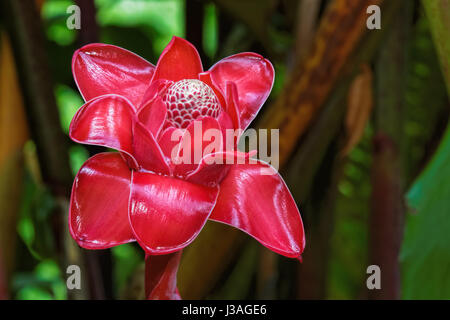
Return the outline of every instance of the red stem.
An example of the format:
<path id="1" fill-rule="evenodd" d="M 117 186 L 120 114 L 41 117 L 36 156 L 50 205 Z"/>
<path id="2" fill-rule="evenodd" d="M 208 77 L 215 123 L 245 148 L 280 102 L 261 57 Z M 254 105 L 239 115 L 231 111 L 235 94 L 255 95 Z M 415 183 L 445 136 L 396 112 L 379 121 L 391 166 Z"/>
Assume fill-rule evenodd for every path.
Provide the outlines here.
<path id="1" fill-rule="evenodd" d="M 146 254 L 145 261 L 145 291 L 146 299 L 151 300 L 180 300 L 181 298 L 177 288 L 177 273 L 181 257 L 182 251 L 179 251 L 174 253 L 165 255 L 150 255 Z"/>

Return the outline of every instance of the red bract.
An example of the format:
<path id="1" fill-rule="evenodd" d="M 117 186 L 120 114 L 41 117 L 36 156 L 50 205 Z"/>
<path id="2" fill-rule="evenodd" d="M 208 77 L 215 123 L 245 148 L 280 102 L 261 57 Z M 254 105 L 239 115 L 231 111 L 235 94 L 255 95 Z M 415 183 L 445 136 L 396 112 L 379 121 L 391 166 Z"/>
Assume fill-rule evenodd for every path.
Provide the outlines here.
<path id="1" fill-rule="evenodd" d="M 195 123 L 201 123 L 203 133 L 210 129 L 245 129 L 253 119 L 268 96 L 273 85 L 274 71 L 269 61 L 254 53 L 241 53 L 221 60 L 205 73 L 196 49 L 185 40 L 174 37 L 161 55 L 156 67 L 135 54 L 115 46 L 103 44 L 90 44 L 76 51 L 73 57 L 72 68 L 75 80 L 86 102 L 73 118 L 70 128 L 70 137 L 76 142 L 103 146 L 120 151 L 97 154 L 88 160 L 78 172 L 73 185 L 70 207 L 69 224 L 71 234 L 80 246 L 89 249 L 103 249 L 136 240 L 160 269 L 169 268 L 164 278 L 174 281 L 180 255 L 168 255 L 182 249 L 194 240 L 208 219 L 231 225 L 249 234 L 268 248 L 287 257 L 299 258 L 305 245 L 303 226 L 298 209 L 282 178 L 275 172 L 271 175 L 261 175 L 261 169 L 275 170 L 263 162 L 251 164 L 211 164 L 206 160 L 212 156 L 228 159 L 248 159 L 249 154 L 224 150 L 210 154 L 203 154 L 201 161 L 190 164 L 175 162 L 171 153 L 178 143 L 183 144 L 188 133 L 193 134 Z M 161 287 L 153 293 L 153 297 L 171 297 L 171 294 L 160 294 Z M 175 130 L 180 132 L 178 141 L 171 141 Z M 165 286 L 173 291 L 177 287 L 166 282 Z"/>

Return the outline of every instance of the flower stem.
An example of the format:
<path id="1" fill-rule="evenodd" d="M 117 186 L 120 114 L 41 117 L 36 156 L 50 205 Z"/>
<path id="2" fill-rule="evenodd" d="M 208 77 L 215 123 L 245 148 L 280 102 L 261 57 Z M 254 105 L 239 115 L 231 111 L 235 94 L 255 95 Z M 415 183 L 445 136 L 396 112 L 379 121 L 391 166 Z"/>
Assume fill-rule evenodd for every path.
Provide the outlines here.
<path id="1" fill-rule="evenodd" d="M 147 300 L 180 300 L 181 298 L 177 288 L 177 273 L 181 257 L 182 251 L 177 252 L 165 255 L 150 255 L 146 254 L 145 259 L 145 295 Z"/>

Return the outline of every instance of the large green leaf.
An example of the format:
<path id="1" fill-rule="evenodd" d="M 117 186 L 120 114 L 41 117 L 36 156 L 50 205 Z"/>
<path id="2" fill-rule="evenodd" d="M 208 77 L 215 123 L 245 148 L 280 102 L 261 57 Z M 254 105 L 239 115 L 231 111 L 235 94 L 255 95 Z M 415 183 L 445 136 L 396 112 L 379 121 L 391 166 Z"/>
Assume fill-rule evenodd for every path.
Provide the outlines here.
<path id="1" fill-rule="evenodd" d="M 447 89 L 450 94 L 450 25 L 449 12 L 450 0 L 422 0 L 422 2 L 429 20 L 434 41 L 441 61 L 442 71 L 446 80 Z"/>
<path id="2" fill-rule="evenodd" d="M 400 259 L 402 263 L 403 285 L 403 299 L 450 299 L 450 163 L 450 126 L 449 126 L 439 147 L 432 160 L 410 189 L 407 195 L 407 199 L 411 213 L 407 218 L 405 236 Z"/>

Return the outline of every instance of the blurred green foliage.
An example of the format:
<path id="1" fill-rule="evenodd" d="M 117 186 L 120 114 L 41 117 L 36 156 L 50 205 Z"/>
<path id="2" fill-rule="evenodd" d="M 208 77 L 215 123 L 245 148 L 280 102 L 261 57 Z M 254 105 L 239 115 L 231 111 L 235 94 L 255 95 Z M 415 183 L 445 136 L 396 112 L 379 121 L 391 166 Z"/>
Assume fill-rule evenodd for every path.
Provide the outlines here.
<path id="1" fill-rule="evenodd" d="M 64 46 L 72 43 L 76 38 L 77 31 L 75 30 L 68 29 L 66 25 L 66 20 L 68 16 L 66 11 L 68 7 L 74 4 L 74 1 L 68 0 L 52 0 L 44 2 L 41 13 L 43 19 L 46 23 L 46 34 L 49 39 L 56 42 L 58 44 Z"/>
<path id="2" fill-rule="evenodd" d="M 328 278 L 327 299 L 353 299 L 361 297 L 363 293 L 366 274 L 368 237 L 367 228 L 370 209 L 369 204 L 371 188 L 370 179 L 370 171 L 372 160 L 371 139 L 373 131 L 369 125 L 365 130 L 363 137 L 357 147 L 352 150 L 344 167 L 343 175 L 338 184 L 338 194 L 335 207 L 335 223 L 334 230 L 331 240 L 331 253 Z"/>
<path id="3" fill-rule="evenodd" d="M 51 217 L 56 204 L 50 191 L 35 178 L 28 168 L 25 174 L 24 181 L 24 187 L 17 227 L 18 233 L 27 247 L 29 251 L 36 259 L 40 260 L 53 257 L 55 251 L 53 233 L 51 226 Z M 25 153 L 35 155 L 35 146 L 32 141 L 28 141 L 25 146 Z"/>
<path id="4" fill-rule="evenodd" d="M 405 106 L 405 114 L 404 129 L 406 138 L 404 142 L 405 154 L 403 165 L 406 177 L 405 186 L 411 185 L 412 181 L 423 168 L 428 155 L 434 146 L 428 144 L 433 140 L 433 136 L 440 133 L 445 126 L 447 121 L 446 117 L 448 100 L 439 62 L 429 29 L 429 22 L 422 11 L 414 27 L 409 52 L 409 60 L 406 79 Z"/>
<path id="5" fill-rule="evenodd" d="M 97 15 L 98 23 L 103 27 L 109 26 L 124 27 L 132 27 L 139 28 L 150 39 L 145 43 L 140 43 L 139 46 L 146 46 L 153 49 L 154 56 L 158 57 L 173 35 L 184 37 L 185 32 L 184 27 L 184 1 L 180 0 L 153 0 L 149 1 L 135 0 L 120 0 L 116 1 L 106 0 L 96 0 L 95 2 L 98 9 Z M 132 33 L 129 37 L 133 37 Z"/>
<path id="6" fill-rule="evenodd" d="M 14 277 L 12 285 L 14 291 L 17 291 L 15 299 L 26 300 L 62 300 L 67 298 L 67 292 L 66 285 L 62 277 L 59 266 L 54 260 L 44 260 L 37 264 L 37 265 L 32 272 L 26 273 L 17 273 Z"/>
<path id="7" fill-rule="evenodd" d="M 143 263 L 144 258 L 144 254 L 142 250 L 138 248 L 133 244 L 126 244 L 114 247 L 111 249 L 114 260 L 114 279 L 117 292 L 122 292 L 133 274 L 137 267 Z"/>
<path id="8" fill-rule="evenodd" d="M 206 54 L 212 59 L 214 58 L 217 52 L 218 48 L 218 23 L 216 6 L 212 3 L 205 4 L 204 14 L 203 37 L 203 48 Z"/>
<path id="9" fill-rule="evenodd" d="M 72 119 L 79 107 L 83 105 L 83 100 L 78 92 L 66 85 L 60 84 L 56 84 L 55 94 L 56 100 L 59 108 L 61 125 L 67 135 L 69 131 L 69 126 Z"/>
<path id="10" fill-rule="evenodd" d="M 249 241 L 243 249 L 236 264 L 233 268 L 230 274 L 225 281 L 225 284 L 216 292 L 212 296 L 207 298 L 214 299 L 246 299 L 251 293 L 249 292 L 253 283 L 257 268 L 259 253 L 261 249 L 266 250 L 265 248 L 261 248 L 259 244 L 255 241 Z"/>

